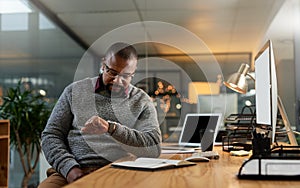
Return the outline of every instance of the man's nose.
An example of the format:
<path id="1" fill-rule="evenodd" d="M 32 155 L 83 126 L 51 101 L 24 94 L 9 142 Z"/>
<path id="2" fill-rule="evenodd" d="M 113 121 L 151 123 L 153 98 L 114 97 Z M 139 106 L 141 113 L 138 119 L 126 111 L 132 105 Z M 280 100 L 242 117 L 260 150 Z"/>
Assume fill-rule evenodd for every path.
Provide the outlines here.
<path id="1" fill-rule="evenodd" d="M 116 75 L 113 81 L 115 82 L 113 83 L 122 84 L 122 76 L 118 75 Z"/>

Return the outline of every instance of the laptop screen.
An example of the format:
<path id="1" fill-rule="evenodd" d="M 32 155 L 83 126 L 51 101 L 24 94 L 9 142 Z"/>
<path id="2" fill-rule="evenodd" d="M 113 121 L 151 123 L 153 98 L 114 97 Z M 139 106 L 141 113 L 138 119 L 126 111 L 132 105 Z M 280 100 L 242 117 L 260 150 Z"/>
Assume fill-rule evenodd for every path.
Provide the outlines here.
<path id="1" fill-rule="evenodd" d="M 179 140 L 179 145 L 186 146 L 192 146 L 201 147 L 202 152 L 203 151 L 212 151 L 213 147 L 217 135 L 219 124 L 220 126 L 222 114 L 216 113 L 213 114 L 187 114 L 184 122 Z"/>

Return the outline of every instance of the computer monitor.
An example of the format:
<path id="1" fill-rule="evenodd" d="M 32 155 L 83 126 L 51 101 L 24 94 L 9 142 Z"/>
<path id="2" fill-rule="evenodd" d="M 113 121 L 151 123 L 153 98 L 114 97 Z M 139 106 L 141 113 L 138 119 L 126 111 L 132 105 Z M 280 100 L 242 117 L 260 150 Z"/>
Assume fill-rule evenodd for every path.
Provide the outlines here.
<path id="1" fill-rule="evenodd" d="M 275 140 L 275 136 L 277 116 L 277 80 L 275 66 L 275 62 L 273 50 L 271 41 L 268 41 L 259 52 L 255 58 L 255 75 L 256 105 L 256 123 L 259 124 L 267 125 L 271 126 L 272 130 L 272 142 L 276 141 Z"/>
<path id="2" fill-rule="evenodd" d="M 277 83 L 276 68 L 275 59 L 272 44 L 273 43 L 269 40 L 262 48 L 259 52 L 255 58 L 255 79 L 256 101 L 256 123 L 269 126 L 272 128 L 272 143 L 275 143 L 275 138 L 277 117 L 278 107 L 282 116 L 289 139 L 292 145 L 298 145 L 293 132 L 291 128 L 286 114 L 280 99 L 278 95 L 277 87 Z"/>

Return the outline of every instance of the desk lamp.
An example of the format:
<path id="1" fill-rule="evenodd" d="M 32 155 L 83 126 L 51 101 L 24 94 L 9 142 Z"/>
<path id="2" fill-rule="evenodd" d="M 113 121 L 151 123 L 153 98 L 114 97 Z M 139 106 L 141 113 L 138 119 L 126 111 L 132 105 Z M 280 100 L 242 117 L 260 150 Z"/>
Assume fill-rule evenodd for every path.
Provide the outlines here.
<path id="1" fill-rule="evenodd" d="M 224 80 L 224 85 L 230 89 L 239 93 L 244 94 L 247 92 L 248 88 L 248 84 L 246 78 L 248 76 L 255 81 L 255 80 L 249 73 L 250 67 L 248 64 L 244 64 L 244 63 L 240 66 L 239 71 L 231 75 L 227 81 L 226 83 Z M 259 148 L 255 146 L 254 145 L 258 145 L 254 143 L 258 143 L 257 141 L 253 142 L 252 140 L 253 144 L 253 154 L 259 153 L 255 151 L 269 151 L 270 146 L 269 142 L 265 141 L 261 142 L 261 141 L 258 142 L 263 143 L 267 143 L 266 146 L 260 147 L 264 149 L 254 149 L 255 148 Z M 253 131 L 256 132 L 254 128 L 253 126 Z M 258 152 L 261 153 L 263 152 Z M 252 135 L 254 135 L 253 133 Z M 268 149 L 265 149 L 266 148 Z"/>
<path id="2" fill-rule="evenodd" d="M 252 80 L 256 81 L 255 80 L 249 73 L 250 66 L 247 64 L 242 64 L 237 72 L 231 75 L 227 81 L 228 82 L 224 82 L 224 85 L 229 88 L 239 93 L 245 94 L 247 92 L 248 88 L 248 84 L 246 80 L 246 76 L 249 76 Z"/>

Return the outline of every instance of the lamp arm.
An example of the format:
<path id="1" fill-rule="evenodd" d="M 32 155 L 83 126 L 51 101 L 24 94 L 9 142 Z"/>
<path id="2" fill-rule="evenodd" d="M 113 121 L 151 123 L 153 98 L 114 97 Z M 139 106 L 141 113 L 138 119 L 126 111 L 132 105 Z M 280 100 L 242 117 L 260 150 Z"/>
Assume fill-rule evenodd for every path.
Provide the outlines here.
<path id="1" fill-rule="evenodd" d="M 248 73 L 245 75 L 249 76 L 255 83 L 255 78 Z"/>
<path id="2" fill-rule="evenodd" d="M 293 132 L 298 135 L 300 135 L 300 132 L 294 130 Z"/>

